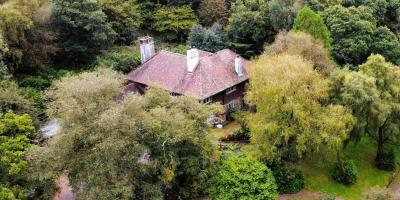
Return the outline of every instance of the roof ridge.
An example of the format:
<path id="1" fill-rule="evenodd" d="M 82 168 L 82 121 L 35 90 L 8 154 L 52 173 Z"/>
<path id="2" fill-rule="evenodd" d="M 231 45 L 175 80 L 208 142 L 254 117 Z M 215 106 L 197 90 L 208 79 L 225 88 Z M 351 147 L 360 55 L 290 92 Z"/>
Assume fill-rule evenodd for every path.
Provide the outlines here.
<path id="1" fill-rule="evenodd" d="M 186 55 L 174 52 L 162 49 L 160 52 L 163 52 L 177 55 L 181 56 L 185 56 L 186 58 Z"/>

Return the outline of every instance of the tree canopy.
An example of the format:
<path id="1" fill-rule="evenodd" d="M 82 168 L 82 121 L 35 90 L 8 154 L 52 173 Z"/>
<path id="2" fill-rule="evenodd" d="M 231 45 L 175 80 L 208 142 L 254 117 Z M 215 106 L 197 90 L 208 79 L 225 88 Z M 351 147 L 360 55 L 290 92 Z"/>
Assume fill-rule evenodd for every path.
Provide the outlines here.
<path id="1" fill-rule="evenodd" d="M 248 124 L 251 134 L 251 142 L 257 146 L 260 156 L 265 159 L 270 160 L 278 160 L 282 159 L 287 160 L 297 159 L 310 152 L 318 151 L 321 146 L 326 146 L 334 151 L 341 147 L 342 143 L 348 136 L 354 122 L 353 117 L 349 111 L 342 106 L 322 103 L 327 100 L 329 81 L 319 74 L 314 70 L 312 64 L 306 61 L 299 56 L 293 55 L 282 54 L 280 55 L 263 55 L 253 63 L 250 73 L 250 83 L 247 98 L 248 102 L 256 106 L 257 112 L 248 114 Z"/>
<path id="2" fill-rule="evenodd" d="M 117 199 L 156 199 L 161 198 L 165 195 L 175 199 L 176 195 L 187 198 L 201 194 L 208 178 L 209 169 L 213 166 L 213 162 L 210 158 L 214 155 L 212 146 L 208 139 L 209 125 L 206 121 L 212 113 L 216 111 L 215 107 L 203 105 L 188 97 L 172 97 L 165 91 L 153 88 L 147 91 L 146 95 L 128 95 L 119 103 L 114 100 L 119 92 L 123 80 L 119 74 L 107 69 L 99 70 L 65 78 L 59 81 L 49 93 L 54 100 L 51 109 L 53 114 L 63 120 L 62 133 L 51 141 L 49 146 L 50 150 L 47 159 L 55 159 L 59 165 L 51 168 L 56 173 L 63 169 L 68 171 L 68 176 L 73 186 L 82 198 Z M 79 190 L 82 184 L 86 185 L 83 190 Z M 76 82 L 80 83 L 77 88 Z"/>

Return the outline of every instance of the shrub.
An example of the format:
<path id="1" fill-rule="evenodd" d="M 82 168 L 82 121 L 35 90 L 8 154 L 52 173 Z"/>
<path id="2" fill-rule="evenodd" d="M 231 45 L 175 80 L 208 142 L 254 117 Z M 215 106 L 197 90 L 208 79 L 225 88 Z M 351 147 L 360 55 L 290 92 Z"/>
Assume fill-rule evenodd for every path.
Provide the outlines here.
<path id="1" fill-rule="evenodd" d="M 342 183 L 346 185 L 350 185 L 356 183 L 357 179 L 357 174 L 358 174 L 356 165 L 354 164 L 353 160 L 348 160 L 342 163 L 337 163 L 335 167 L 334 168 L 332 176 L 335 181 Z"/>
<path id="2" fill-rule="evenodd" d="M 378 156 L 377 157 L 375 161 L 375 164 L 377 168 L 382 170 L 391 171 L 395 169 L 396 165 L 396 158 L 393 149 L 386 149 Z"/>
<path id="3" fill-rule="evenodd" d="M 138 53 L 126 52 L 115 52 L 107 54 L 106 54 L 98 58 L 98 64 L 101 66 L 105 66 L 110 67 L 115 70 L 123 73 L 127 73 L 139 66 L 141 63 L 141 59 L 139 54 Z"/>
<path id="4" fill-rule="evenodd" d="M 211 198 L 216 200 L 225 199 L 261 199 L 270 200 L 277 199 L 277 187 L 272 172 L 263 164 L 254 158 L 248 157 L 240 157 L 236 155 L 232 155 L 222 161 L 217 173 L 212 182 L 210 189 Z"/>
<path id="5" fill-rule="evenodd" d="M 295 193 L 299 192 L 300 190 L 304 188 L 305 180 L 304 182 L 304 177 L 303 172 L 291 166 L 278 166 L 273 169 L 273 174 L 275 178 L 278 187 L 278 191 L 280 194 Z"/>
<path id="6" fill-rule="evenodd" d="M 34 75 L 29 75 L 25 77 L 19 81 L 19 86 L 24 87 L 29 87 L 34 88 L 38 90 L 44 90 L 50 87 L 53 81 L 56 80 L 69 73 L 69 71 L 65 70 L 46 69 L 46 70 L 40 72 Z"/>
<path id="7" fill-rule="evenodd" d="M 233 134 L 233 140 L 249 140 L 250 138 L 249 130 L 245 128 L 241 127 L 240 128 L 235 130 Z"/>

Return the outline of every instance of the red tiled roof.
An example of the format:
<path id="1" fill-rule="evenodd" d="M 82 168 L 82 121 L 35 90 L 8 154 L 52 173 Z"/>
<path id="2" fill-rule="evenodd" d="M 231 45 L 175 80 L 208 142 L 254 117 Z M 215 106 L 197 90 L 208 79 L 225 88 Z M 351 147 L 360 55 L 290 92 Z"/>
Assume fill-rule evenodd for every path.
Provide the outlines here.
<path id="1" fill-rule="evenodd" d="M 214 53 L 199 51 L 200 62 L 193 74 L 188 74 L 186 55 L 183 55 L 166 51 L 161 51 L 148 61 L 135 70 L 131 72 L 127 75 L 127 80 L 147 85 L 159 86 L 171 92 L 193 97 L 199 99 L 204 99 L 249 79 L 247 74 L 249 62 L 242 58 L 242 63 L 244 67 L 242 76 L 238 76 L 235 70 L 235 58 L 239 55 L 230 50 L 226 49 Z"/>

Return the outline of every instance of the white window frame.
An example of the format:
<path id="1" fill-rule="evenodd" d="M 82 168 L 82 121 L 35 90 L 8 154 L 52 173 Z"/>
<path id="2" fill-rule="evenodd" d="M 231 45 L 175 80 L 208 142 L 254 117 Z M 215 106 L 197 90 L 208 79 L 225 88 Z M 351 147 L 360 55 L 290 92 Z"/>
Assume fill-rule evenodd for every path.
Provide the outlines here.
<path id="1" fill-rule="evenodd" d="M 232 108 L 236 108 L 236 103 L 233 101 L 232 101 L 228 103 L 227 106 L 228 109 Z"/>
<path id="2" fill-rule="evenodd" d="M 236 91 L 237 90 L 236 86 L 233 86 L 227 89 L 226 90 L 226 94 L 229 94 Z"/>
<path id="3" fill-rule="evenodd" d="M 212 97 L 209 97 L 203 100 L 204 105 L 205 104 L 209 104 L 212 103 Z"/>

